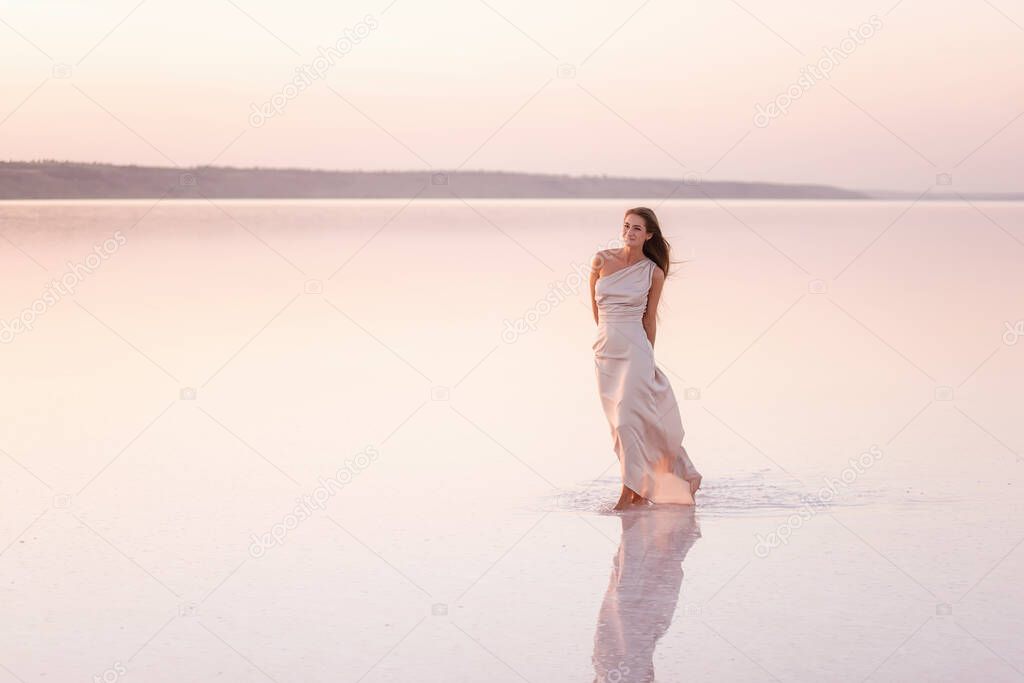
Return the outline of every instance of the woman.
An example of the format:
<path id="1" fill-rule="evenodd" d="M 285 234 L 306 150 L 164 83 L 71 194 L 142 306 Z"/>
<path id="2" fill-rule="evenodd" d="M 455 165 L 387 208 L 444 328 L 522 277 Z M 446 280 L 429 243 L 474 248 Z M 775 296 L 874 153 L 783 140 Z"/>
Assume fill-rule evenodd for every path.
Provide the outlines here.
<path id="1" fill-rule="evenodd" d="M 598 252 L 592 260 L 590 282 L 593 313 L 597 328 L 597 337 L 593 345 L 596 376 L 602 405 L 610 426 L 614 448 L 620 463 L 623 486 L 615 511 L 637 504 L 658 503 L 694 504 L 694 497 L 702 478 L 681 443 L 684 435 L 677 402 L 667 377 L 656 367 L 653 354 L 656 331 L 657 307 L 669 266 L 669 245 L 664 238 L 656 214 L 645 206 L 626 211 L 622 231 L 623 248 Z"/>

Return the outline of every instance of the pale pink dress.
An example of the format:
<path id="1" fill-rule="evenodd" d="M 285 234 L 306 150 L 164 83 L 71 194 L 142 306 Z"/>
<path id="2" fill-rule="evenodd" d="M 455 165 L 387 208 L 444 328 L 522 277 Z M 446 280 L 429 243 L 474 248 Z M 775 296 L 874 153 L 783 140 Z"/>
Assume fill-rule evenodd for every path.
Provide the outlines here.
<path id="1" fill-rule="evenodd" d="M 654 503 L 694 504 L 694 496 L 702 477 L 691 461 L 682 443 L 684 432 L 677 402 L 668 378 L 655 364 L 653 350 L 642 324 L 655 265 L 654 261 L 646 258 L 597 280 L 595 294 L 598 311 L 597 335 L 593 344 L 596 376 L 601 402 L 608 421 L 624 485 Z"/>

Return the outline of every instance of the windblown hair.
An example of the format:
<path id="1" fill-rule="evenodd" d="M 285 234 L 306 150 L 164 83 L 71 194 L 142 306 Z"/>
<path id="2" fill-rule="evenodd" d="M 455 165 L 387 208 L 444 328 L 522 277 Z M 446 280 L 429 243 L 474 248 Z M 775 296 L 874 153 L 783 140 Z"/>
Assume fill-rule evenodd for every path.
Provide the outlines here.
<path id="1" fill-rule="evenodd" d="M 643 219 L 647 232 L 652 233 L 652 237 L 644 242 L 643 253 L 660 267 L 667 277 L 670 269 L 670 256 L 671 246 L 665 239 L 658 219 L 654 211 L 646 207 L 636 207 L 627 210 L 623 216 L 636 215 Z"/>

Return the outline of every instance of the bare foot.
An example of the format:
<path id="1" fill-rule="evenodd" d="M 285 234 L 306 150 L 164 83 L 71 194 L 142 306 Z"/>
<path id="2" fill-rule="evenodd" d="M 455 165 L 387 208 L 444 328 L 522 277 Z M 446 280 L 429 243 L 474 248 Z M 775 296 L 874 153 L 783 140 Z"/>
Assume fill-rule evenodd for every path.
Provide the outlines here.
<path id="1" fill-rule="evenodd" d="M 631 506 L 645 504 L 649 501 L 627 487 L 623 485 L 623 489 L 619 499 L 613 509 L 614 510 L 623 510 Z"/>
<path id="2" fill-rule="evenodd" d="M 634 492 L 633 497 L 632 504 L 641 506 L 651 504 L 648 500 L 642 496 Z"/>

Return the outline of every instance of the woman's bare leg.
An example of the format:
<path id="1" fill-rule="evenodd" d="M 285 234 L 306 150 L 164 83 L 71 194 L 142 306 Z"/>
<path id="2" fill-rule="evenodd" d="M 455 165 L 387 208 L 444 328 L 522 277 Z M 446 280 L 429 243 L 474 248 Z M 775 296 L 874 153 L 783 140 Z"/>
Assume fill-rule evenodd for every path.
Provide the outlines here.
<path id="1" fill-rule="evenodd" d="M 633 499 L 634 493 L 631 489 L 623 485 L 620 497 L 613 509 L 616 510 L 621 510 L 631 504 Z"/>
<path id="2" fill-rule="evenodd" d="M 616 510 L 621 510 L 632 505 L 646 504 L 647 500 L 623 484 L 623 488 L 619 499 L 613 509 Z"/>

